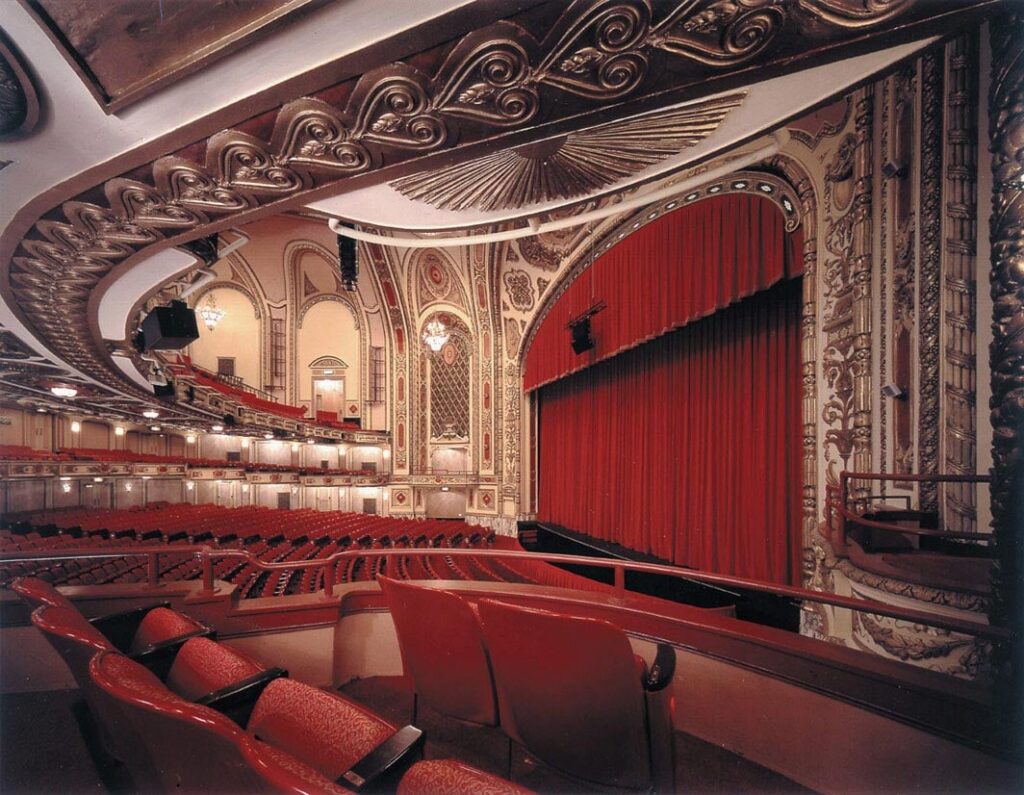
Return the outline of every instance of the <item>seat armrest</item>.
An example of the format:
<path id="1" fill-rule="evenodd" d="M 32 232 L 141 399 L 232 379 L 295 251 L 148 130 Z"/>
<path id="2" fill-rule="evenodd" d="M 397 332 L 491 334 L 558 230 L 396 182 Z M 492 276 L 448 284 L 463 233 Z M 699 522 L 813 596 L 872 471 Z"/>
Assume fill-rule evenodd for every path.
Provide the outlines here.
<path id="1" fill-rule="evenodd" d="M 382 789 L 384 782 L 392 780 L 397 781 L 413 761 L 418 760 L 424 741 L 423 732 L 414 726 L 407 725 L 377 746 L 336 779 L 336 783 L 344 787 L 359 792 L 373 784 L 375 790 Z"/>
<path id="2" fill-rule="evenodd" d="M 644 689 L 648 692 L 657 692 L 668 686 L 674 675 L 676 664 L 676 657 L 674 648 L 670 644 L 658 643 L 656 655 L 644 682 Z"/>
<path id="3" fill-rule="evenodd" d="M 241 727 L 245 727 L 256 703 L 266 686 L 276 679 L 287 677 L 289 672 L 279 667 L 272 667 L 211 692 L 197 699 L 195 703 L 213 708 L 230 718 Z"/>
<path id="4" fill-rule="evenodd" d="M 129 656 L 135 661 L 143 665 L 163 681 L 167 676 L 178 652 L 185 642 L 195 637 L 207 637 L 213 639 L 216 634 L 213 629 L 200 629 L 153 644 Z"/>
<path id="5" fill-rule="evenodd" d="M 159 607 L 170 608 L 170 602 L 163 601 L 96 617 L 89 620 L 92 625 L 110 640 L 111 644 L 120 651 L 124 652 L 128 649 L 139 625 L 147 613 L 153 609 Z"/>

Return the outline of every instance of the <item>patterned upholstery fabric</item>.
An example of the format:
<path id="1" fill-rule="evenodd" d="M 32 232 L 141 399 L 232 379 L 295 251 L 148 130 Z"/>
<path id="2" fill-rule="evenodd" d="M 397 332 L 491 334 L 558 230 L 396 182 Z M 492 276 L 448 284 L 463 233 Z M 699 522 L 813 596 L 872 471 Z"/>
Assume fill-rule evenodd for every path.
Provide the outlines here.
<path id="1" fill-rule="evenodd" d="M 473 793 L 473 795 L 525 795 L 530 792 L 506 780 L 453 760 L 432 760 L 417 763 L 404 775 L 397 789 L 397 795 L 449 795 L 453 793 Z"/>
<path id="2" fill-rule="evenodd" d="M 45 605 L 60 607 L 73 608 L 73 604 L 52 585 L 35 577 L 22 577 L 11 582 L 10 588 L 17 593 L 24 603 L 33 610 L 40 606 Z"/>
<path id="3" fill-rule="evenodd" d="M 187 641 L 177 654 L 166 681 L 167 686 L 178 695 L 189 700 L 194 700 L 259 672 L 262 668 L 245 656 L 215 641 L 197 637 Z"/>
<path id="4" fill-rule="evenodd" d="M 168 608 L 157 607 L 147 613 L 140 623 L 128 652 L 133 654 L 143 650 L 154 644 L 187 634 L 202 628 L 201 625 L 184 615 Z"/>
<path id="5" fill-rule="evenodd" d="M 256 770 L 273 783 L 277 781 L 277 768 L 290 778 L 295 779 L 308 786 L 307 792 L 318 793 L 344 793 L 349 792 L 323 776 L 314 769 L 282 750 L 266 743 L 256 740 L 251 744 L 255 753 L 250 755 L 250 762 Z"/>
<path id="6" fill-rule="evenodd" d="M 289 679 L 278 679 L 269 684 L 258 700 L 248 723 L 248 730 L 258 738 L 282 749 L 321 772 L 329 779 L 336 779 L 376 746 L 395 732 L 394 727 L 347 699 Z"/>

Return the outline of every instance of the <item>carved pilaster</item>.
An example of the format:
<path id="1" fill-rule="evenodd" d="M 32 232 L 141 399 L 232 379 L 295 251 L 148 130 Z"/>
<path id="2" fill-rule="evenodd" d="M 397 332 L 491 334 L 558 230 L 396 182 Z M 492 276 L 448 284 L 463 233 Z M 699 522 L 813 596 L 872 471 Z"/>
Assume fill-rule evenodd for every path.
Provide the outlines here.
<path id="1" fill-rule="evenodd" d="M 871 432 L 872 410 L 871 366 L 872 362 L 872 321 L 871 288 L 873 232 L 872 227 L 873 161 L 872 143 L 874 107 L 874 86 L 867 86 L 857 91 L 855 106 L 855 134 L 853 220 L 851 259 L 851 277 L 853 285 L 853 450 L 852 463 L 855 471 L 870 472 L 872 468 Z"/>
<path id="2" fill-rule="evenodd" d="M 918 303 L 923 308 L 918 321 L 919 388 L 918 393 L 918 471 L 923 474 L 938 472 L 940 390 L 939 385 L 939 312 L 926 309 L 940 307 L 940 287 L 942 220 L 941 200 L 942 192 L 943 54 L 940 49 L 931 51 L 922 58 L 920 75 L 921 97 L 921 147 L 919 209 L 920 215 L 920 274 L 918 288 Z M 937 494 L 933 484 L 920 484 L 919 503 L 922 510 L 936 510 Z"/>
<path id="3" fill-rule="evenodd" d="M 944 413 L 944 449 L 945 471 L 951 474 L 973 474 L 976 469 L 976 274 L 978 71 L 977 31 L 952 40 L 947 46 L 947 109 L 945 165 L 945 207 L 946 225 L 943 267 L 942 301 L 945 345 L 943 367 L 945 408 Z M 947 484 L 943 506 L 944 526 L 958 532 L 976 531 L 976 489 L 974 484 Z"/>
<path id="4" fill-rule="evenodd" d="M 1019 721 L 1024 702 L 1020 695 L 1020 676 L 1021 646 L 1022 546 L 1021 529 L 1024 524 L 1024 391 L 1024 39 L 1019 35 L 1024 26 L 1024 14 L 1019 9 L 990 19 L 992 70 L 989 103 L 993 182 L 993 208 L 990 226 L 991 250 L 992 341 L 990 349 L 991 375 L 991 420 L 993 428 L 991 504 L 998 559 L 994 585 L 993 621 L 1016 630 L 1016 640 L 997 650 L 997 662 L 1012 688 L 1001 701 L 1012 705 L 1013 717 Z"/>

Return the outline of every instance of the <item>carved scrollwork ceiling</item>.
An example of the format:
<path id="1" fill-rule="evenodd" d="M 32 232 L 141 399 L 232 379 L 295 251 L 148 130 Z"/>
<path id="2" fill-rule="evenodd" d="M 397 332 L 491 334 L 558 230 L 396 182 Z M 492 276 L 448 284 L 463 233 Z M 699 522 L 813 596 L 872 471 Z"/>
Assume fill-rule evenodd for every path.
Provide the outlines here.
<path id="1" fill-rule="evenodd" d="M 697 144 L 715 131 L 731 110 L 742 104 L 746 92 L 738 92 L 654 116 L 647 116 L 614 122 L 554 139 L 498 152 L 488 156 L 435 171 L 411 175 L 391 182 L 391 186 L 406 196 L 446 210 L 505 210 L 581 196 L 606 187 Z"/>
<path id="2" fill-rule="evenodd" d="M 708 81 L 727 76 L 732 68 L 756 63 L 786 72 L 897 17 L 906 30 L 936 13 L 922 0 L 790 0 L 723 0 L 710 5 L 686 1 L 655 6 L 643 0 L 580 0 L 562 8 L 542 36 L 529 30 L 529 17 L 480 29 L 454 42 L 436 72 L 429 56 L 372 70 L 351 83 L 326 88 L 316 96 L 298 99 L 108 181 L 47 212 L 20 245 L 8 268 L 9 294 L 36 335 L 60 357 L 121 392 L 143 397 L 111 364 L 103 345 L 85 333 L 90 292 L 123 259 L 167 238 L 186 239 L 202 236 L 208 225 L 305 192 L 458 145 L 487 141 L 503 130 L 556 123 L 603 110 L 609 101 L 675 91 L 697 97 L 711 92 Z"/>

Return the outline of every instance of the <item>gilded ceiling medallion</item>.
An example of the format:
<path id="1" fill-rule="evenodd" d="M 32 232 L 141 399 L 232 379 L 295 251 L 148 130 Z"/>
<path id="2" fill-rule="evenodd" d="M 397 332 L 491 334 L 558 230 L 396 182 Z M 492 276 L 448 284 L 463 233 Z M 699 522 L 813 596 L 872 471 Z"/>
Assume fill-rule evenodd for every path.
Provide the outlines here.
<path id="1" fill-rule="evenodd" d="M 692 147 L 713 133 L 732 110 L 742 104 L 747 93 L 738 92 L 721 97 L 696 103 L 656 116 L 649 115 L 606 124 L 586 130 L 495 153 L 488 156 L 435 171 L 416 174 L 392 181 L 390 185 L 407 197 L 444 210 L 510 210 L 541 203 L 574 198 L 604 188 Z"/>

